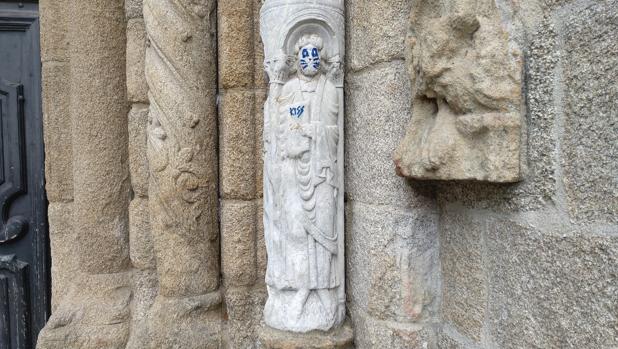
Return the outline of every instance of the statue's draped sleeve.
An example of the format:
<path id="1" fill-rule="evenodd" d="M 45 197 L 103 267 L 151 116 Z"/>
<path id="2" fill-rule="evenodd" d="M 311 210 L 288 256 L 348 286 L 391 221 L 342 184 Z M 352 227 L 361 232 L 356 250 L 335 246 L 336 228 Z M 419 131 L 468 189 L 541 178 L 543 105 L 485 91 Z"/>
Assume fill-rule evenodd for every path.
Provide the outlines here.
<path id="1" fill-rule="evenodd" d="M 321 110 L 320 121 L 315 127 L 314 136 L 316 140 L 315 149 L 317 154 L 316 169 L 317 178 L 316 185 L 325 181 L 334 187 L 338 187 L 337 178 L 337 155 L 339 136 L 340 131 L 338 126 L 339 108 L 338 94 L 335 87 L 332 83 L 327 82 L 324 87 Z"/>

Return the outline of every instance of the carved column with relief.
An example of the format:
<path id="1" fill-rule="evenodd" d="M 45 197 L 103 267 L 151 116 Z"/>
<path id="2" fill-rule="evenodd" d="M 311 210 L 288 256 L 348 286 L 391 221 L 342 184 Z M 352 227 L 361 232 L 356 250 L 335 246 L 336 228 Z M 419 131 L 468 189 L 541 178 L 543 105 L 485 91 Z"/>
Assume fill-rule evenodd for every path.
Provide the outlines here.
<path id="1" fill-rule="evenodd" d="M 169 347 L 170 341 L 184 348 L 219 348 L 221 321 L 219 283 L 219 251 L 217 177 L 216 45 L 215 0 L 145 0 L 143 10 L 148 40 L 146 53 L 145 70 L 149 91 L 150 108 L 148 122 L 149 203 L 159 286 L 159 292 L 148 316 L 148 325 L 132 338 L 130 348 Z"/>

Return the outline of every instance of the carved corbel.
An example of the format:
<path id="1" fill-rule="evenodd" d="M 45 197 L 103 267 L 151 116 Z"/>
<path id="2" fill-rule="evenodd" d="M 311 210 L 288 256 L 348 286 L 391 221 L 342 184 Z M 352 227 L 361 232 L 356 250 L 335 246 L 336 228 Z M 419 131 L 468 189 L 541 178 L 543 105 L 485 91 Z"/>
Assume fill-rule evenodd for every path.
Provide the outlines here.
<path id="1" fill-rule="evenodd" d="M 523 55 L 505 28 L 501 15 L 493 0 L 445 0 L 439 1 L 415 0 L 411 16 L 406 59 L 413 89 L 412 118 L 404 138 L 394 155 L 397 173 L 402 176 L 418 179 L 447 180 L 471 180 L 493 182 L 516 182 L 522 179 L 522 135 L 524 110 L 522 92 Z"/>

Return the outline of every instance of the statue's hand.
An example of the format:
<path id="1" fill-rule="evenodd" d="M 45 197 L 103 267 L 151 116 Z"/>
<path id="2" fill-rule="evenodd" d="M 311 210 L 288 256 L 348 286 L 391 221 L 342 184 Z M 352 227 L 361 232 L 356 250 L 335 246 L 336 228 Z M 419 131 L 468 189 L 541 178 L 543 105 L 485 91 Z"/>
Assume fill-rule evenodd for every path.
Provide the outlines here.
<path id="1" fill-rule="evenodd" d="M 309 124 L 302 125 L 301 132 L 302 135 L 309 138 L 313 138 L 314 137 L 316 125 L 313 123 Z"/>
<path id="2" fill-rule="evenodd" d="M 268 76 L 271 83 L 278 83 L 283 84 L 287 80 L 290 70 L 290 58 L 284 54 L 280 54 L 264 62 L 264 68 Z"/>

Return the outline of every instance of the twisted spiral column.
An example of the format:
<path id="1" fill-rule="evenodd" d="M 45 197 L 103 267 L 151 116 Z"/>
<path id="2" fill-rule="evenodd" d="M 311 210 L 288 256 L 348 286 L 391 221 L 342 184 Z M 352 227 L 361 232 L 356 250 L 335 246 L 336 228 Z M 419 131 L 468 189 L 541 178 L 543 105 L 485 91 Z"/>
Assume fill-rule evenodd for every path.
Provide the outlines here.
<path id="1" fill-rule="evenodd" d="M 219 277 L 219 239 L 217 219 L 218 196 L 217 189 L 217 167 L 216 54 L 215 27 L 213 22 L 214 0 L 144 0 L 144 17 L 149 43 L 146 53 L 146 65 L 145 70 L 149 91 L 150 106 L 148 131 L 149 189 L 149 203 L 159 280 L 159 294 L 166 297 L 177 298 L 200 295 L 217 290 Z"/>

